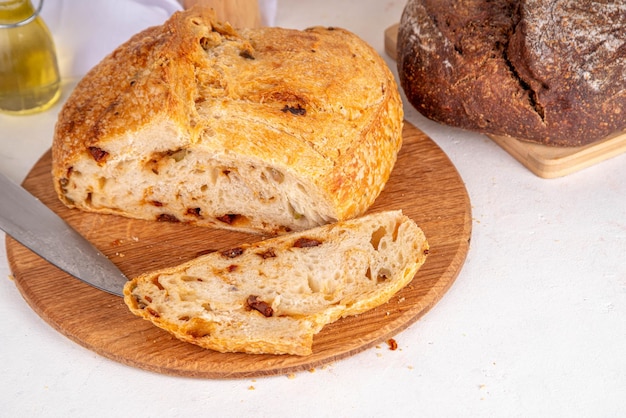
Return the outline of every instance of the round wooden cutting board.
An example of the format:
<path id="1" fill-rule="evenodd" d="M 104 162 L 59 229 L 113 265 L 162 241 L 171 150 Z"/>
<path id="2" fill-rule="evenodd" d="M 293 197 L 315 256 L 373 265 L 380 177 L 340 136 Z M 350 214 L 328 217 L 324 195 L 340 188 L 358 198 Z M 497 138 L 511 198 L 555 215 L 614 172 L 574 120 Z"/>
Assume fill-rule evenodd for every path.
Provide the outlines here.
<path id="1" fill-rule="evenodd" d="M 57 330 L 74 341 L 99 354 L 124 364 L 164 374 L 209 378 L 236 378 L 266 376 L 308 370 L 349 356 L 387 340 L 417 320 L 439 300 L 449 288 L 458 274 L 467 254 L 471 231 L 471 214 L 469 198 L 461 178 L 443 151 L 429 138 L 415 127 L 407 123 L 404 130 L 404 143 L 390 181 L 369 212 L 400 208 L 424 230 L 430 245 L 429 257 L 411 283 L 384 305 L 356 317 L 345 318 L 327 326 L 315 337 L 312 355 L 306 357 L 283 355 L 222 354 L 179 341 L 150 323 L 131 314 L 122 299 L 91 287 L 54 267 L 12 239 L 7 236 L 7 255 L 18 289 L 32 309 Z M 50 174 L 51 156 L 49 151 L 37 162 L 22 185 L 62 217 L 111 259 L 129 278 L 148 271 L 178 264 L 210 250 L 227 249 L 245 242 L 259 241 L 259 236 L 185 225 L 133 220 L 115 216 L 91 214 L 69 209 L 62 205 L 55 195 Z"/>

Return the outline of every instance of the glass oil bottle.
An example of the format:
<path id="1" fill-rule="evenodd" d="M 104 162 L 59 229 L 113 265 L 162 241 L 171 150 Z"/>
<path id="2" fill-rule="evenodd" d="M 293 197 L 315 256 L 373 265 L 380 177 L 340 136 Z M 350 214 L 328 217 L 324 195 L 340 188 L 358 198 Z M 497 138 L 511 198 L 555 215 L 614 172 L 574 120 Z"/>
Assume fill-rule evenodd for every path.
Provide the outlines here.
<path id="1" fill-rule="evenodd" d="M 44 0 L 39 1 L 38 7 L 34 8 L 30 0 L 0 0 L 0 112 L 12 114 L 27 114 L 45 110 L 54 104 L 60 96 L 60 78 L 54 44 L 49 30 L 39 15 Z"/>

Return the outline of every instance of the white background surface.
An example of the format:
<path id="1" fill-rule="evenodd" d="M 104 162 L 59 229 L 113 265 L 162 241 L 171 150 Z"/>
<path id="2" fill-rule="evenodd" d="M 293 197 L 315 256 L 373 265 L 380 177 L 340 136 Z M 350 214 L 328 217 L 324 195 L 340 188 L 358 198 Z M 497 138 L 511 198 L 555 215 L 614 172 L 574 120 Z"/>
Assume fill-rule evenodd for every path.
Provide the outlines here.
<path id="1" fill-rule="evenodd" d="M 445 127 L 424 119 L 405 103 L 406 118 L 429 135 L 450 157 L 466 183 L 473 209 L 473 235 L 467 260 L 453 287 L 426 316 L 395 337 L 400 349 L 391 352 L 385 344 L 321 368 L 288 376 L 234 380 L 206 380 L 164 376 L 125 366 L 88 351 L 55 331 L 31 310 L 11 281 L 2 232 L 0 240 L 0 417 L 167 416 L 269 416 L 372 417 L 376 416 L 587 417 L 621 417 L 626 413 L 626 154 L 564 178 L 547 180 L 534 176 L 486 137 Z M 395 71 L 395 64 L 383 53 L 383 31 L 399 20 L 405 1 L 371 0 L 279 0 L 276 25 L 301 29 L 313 25 L 341 26 L 353 31 L 375 47 Z M 58 105 L 46 113 L 25 117 L 0 116 L 0 171 L 20 182 L 35 162 L 50 146 Z"/>

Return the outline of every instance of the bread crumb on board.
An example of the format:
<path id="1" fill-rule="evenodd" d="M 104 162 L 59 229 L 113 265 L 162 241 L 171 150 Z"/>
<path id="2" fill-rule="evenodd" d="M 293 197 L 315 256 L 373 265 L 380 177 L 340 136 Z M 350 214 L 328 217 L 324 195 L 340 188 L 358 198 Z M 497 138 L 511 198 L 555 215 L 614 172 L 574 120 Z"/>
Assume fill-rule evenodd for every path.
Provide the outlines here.
<path id="1" fill-rule="evenodd" d="M 387 340 L 387 342 L 389 349 L 393 351 L 397 350 L 398 346 L 398 345 L 395 339 L 391 338 Z"/>

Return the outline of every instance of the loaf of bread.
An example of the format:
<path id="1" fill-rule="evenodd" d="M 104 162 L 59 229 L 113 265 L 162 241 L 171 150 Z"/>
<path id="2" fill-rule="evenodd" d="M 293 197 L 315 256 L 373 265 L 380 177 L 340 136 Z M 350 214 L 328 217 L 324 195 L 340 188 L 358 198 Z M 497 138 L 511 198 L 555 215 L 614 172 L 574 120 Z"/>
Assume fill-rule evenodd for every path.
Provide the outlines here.
<path id="1" fill-rule="evenodd" d="M 128 282 L 124 290 L 124 300 L 133 313 L 152 322 L 181 340 L 221 352 L 309 355 L 312 351 L 313 338 L 325 325 L 344 317 L 361 313 L 383 304 L 410 282 L 427 257 L 428 244 L 422 230 L 400 211 L 386 211 L 290 234 L 286 234 L 253 244 L 204 255 L 178 266 L 144 274 Z"/>
<path id="2" fill-rule="evenodd" d="M 403 111 L 397 84 L 384 61 L 367 43 L 344 29 L 315 27 L 303 31 L 273 28 L 235 30 L 228 24 L 216 21 L 211 9 L 195 8 L 174 14 L 164 25 L 143 31 L 115 50 L 81 80 L 60 112 L 53 143 L 53 183 L 61 200 L 71 208 L 149 220 L 181 222 L 269 234 L 307 229 L 325 223 L 352 218 L 365 212 L 382 190 L 395 163 L 402 140 Z"/>
<path id="3" fill-rule="evenodd" d="M 413 106 L 425 116 L 441 123 L 489 134 L 505 135 L 542 144 L 558 146 L 579 146 L 595 142 L 626 128 L 626 3 L 622 1 L 566 0 L 504 0 L 495 2 L 484 0 L 409 0 L 402 15 L 398 38 L 398 68 L 401 85 Z"/>

